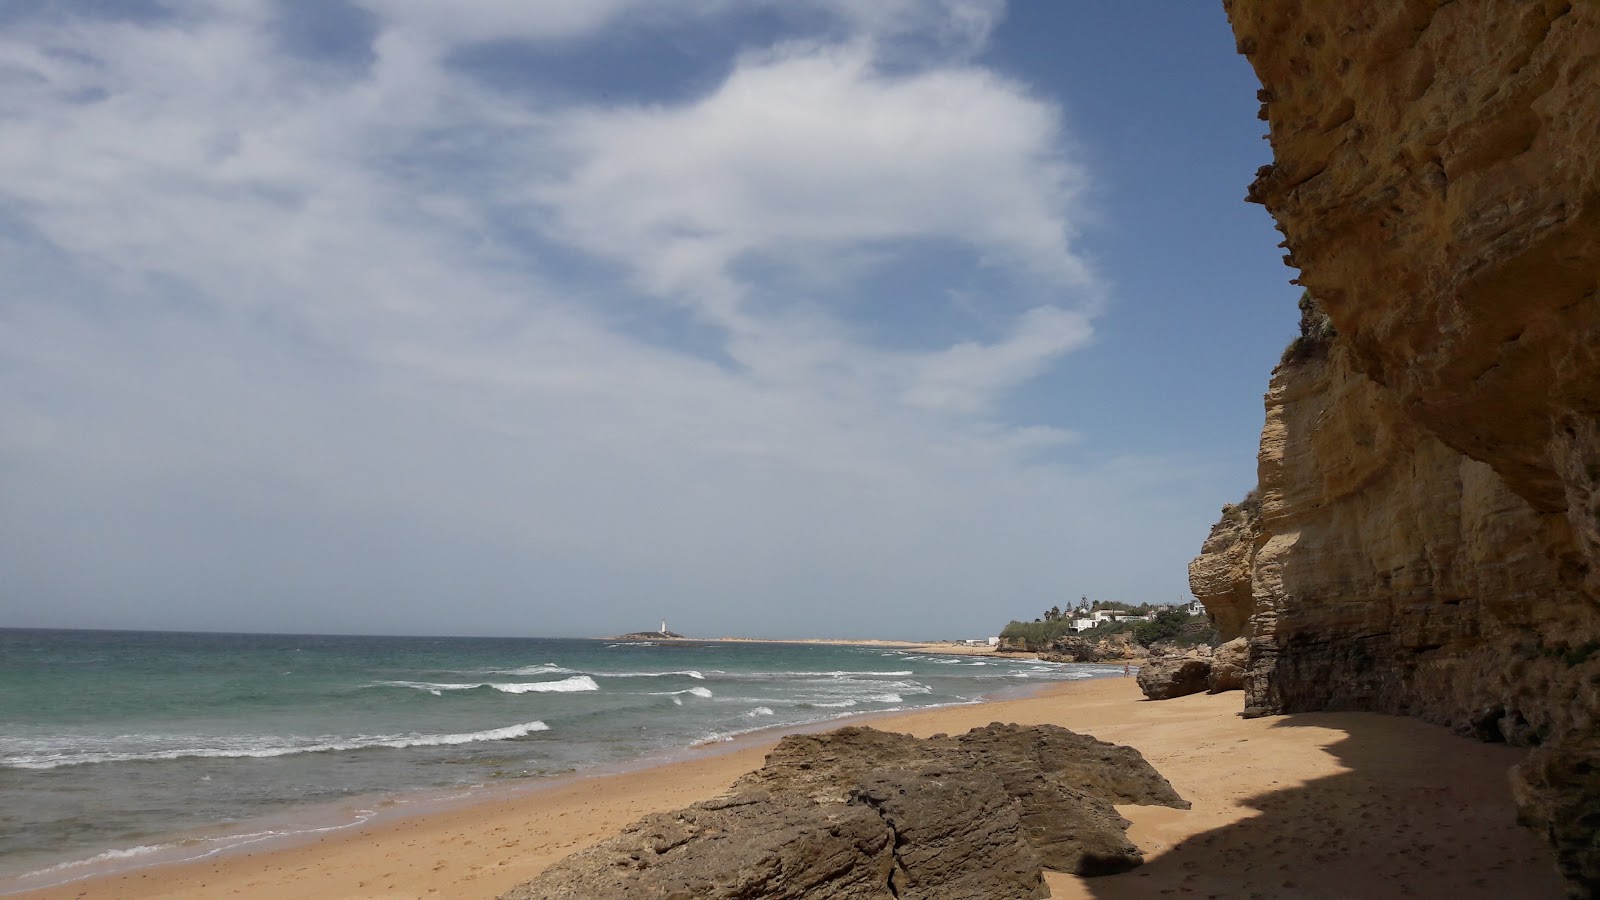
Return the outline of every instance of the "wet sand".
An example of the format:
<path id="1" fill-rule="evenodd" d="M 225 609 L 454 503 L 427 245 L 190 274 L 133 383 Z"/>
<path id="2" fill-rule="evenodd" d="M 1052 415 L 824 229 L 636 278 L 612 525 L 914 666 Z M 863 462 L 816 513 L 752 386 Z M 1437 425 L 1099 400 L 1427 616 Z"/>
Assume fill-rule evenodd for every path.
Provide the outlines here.
<path id="1" fill-rule="evenodd" d="M 1561 897 L 1551 855 L 1532 834 L 1517 826 L 1505 773 L 1523 751 L 1473 742 L 1413 720 L 1360 713 L 1323 713 L 1240 720 L 1240 694 L 1200 695 L 1157 703 L 1142 700 L 1132 678 L 1053 685 L 1032 697 L 874 718 L 872 726 L 920 735 L 963 731 L 992 721 L 1057 724 L 1140 749 L 1194 807 L 1187 811 L 1132 806 L 1119 808 L 1133 823 L 1129 837 L 1146 852 L 1147 865 L 1127 873 L 1092 879 L 1048 873 L 1055 898 L 1239 897 Z M 778 736 L 767 733 L 737 747 L 639 771 L 555 780 L 537 789 L 491 793 L 481 802 L 360 826 L 295 846 L 123 872 L 14 896 L 34 898 L 488 898 L 526 880 L 556 860 L 608 836 L 645 813 L 670 810 L 716 795 L 742 774 L 757 767 Z"/>

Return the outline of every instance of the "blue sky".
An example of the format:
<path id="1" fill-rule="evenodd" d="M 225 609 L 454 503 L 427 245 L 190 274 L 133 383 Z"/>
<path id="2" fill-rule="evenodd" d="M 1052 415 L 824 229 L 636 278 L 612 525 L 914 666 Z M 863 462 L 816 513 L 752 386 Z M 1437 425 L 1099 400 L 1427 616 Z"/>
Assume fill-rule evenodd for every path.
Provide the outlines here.
<path id="1" fill-rule="evenodd" d="M 969 637 L 1078 597 L 1169 603 L 1186 595 L 1186 567 L 1220 508 L 1252 486 L 1265 378 L 1295 326 L 1295 296 L 1267 214 L 1240 199 L 1267 152 L 1248 65 L 1236 54 L 1219 4 L 1005 4 L 996 0 L 684 0 L 219 2 L 38 3 L 0 10 L 0 385 L 0 625 L 575 636 L 644 628 L 663 616 L 693 635 Z"/>

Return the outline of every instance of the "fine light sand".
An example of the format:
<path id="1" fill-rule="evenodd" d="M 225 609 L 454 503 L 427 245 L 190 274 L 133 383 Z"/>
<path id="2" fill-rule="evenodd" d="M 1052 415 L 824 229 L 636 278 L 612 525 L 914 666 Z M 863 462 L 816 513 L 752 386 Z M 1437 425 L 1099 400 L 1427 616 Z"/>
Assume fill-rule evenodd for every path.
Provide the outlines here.
<path id="1" fill-rule="evenodd" d="M 1248 720 L 1237 717 L 1241 694 L 1199 695 L 1158 703 L 1142 701 L 1132 678 L 1061 684 L 1030 698 L 881 717 L 870 725 L 914 734 L 955 733 L 993 721 L 1058 724 L 1139 749 L 1194 807 L 1188 811 L 1130 806 L 1119 808 L 1134 823 L 1129 835 L 1146 853 L 1147 865 L 1124 874 L 1093 879 L 1048 874 L 1055 898 L 1245 897 L 1378 897 L 1529 898 L 1562 896 L 1549 853 L 1532 834 L 1516 826 L 1505 773 L 1521 752 L 1455 738 L 1443 729 L 1410 720 L 1362 713 L 1305 714 Z M 506 890 L 571 852 L 605 838 L 645 813 L 670 810 L 715 795 L 744 772 L 758 767 L 775 737 L 748 747 L 645 770 L 558 781 L 538 790 L 508 792 L 488 801 L 339 832 L 301 846 L 127 872 L 18 896 L 45 898 L 487 898 Z"/>

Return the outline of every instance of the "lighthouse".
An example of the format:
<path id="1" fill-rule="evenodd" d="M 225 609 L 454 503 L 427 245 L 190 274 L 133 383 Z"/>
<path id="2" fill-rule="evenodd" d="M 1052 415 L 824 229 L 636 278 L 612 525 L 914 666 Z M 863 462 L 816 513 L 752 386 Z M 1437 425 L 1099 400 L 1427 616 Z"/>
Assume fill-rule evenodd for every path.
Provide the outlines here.
<path id="1" fill-rule="evenodd" d="M 660 632 L 663 636 L 664 635 L 668 634 L 667 623 L 665 619 L 661 619 Z"/>

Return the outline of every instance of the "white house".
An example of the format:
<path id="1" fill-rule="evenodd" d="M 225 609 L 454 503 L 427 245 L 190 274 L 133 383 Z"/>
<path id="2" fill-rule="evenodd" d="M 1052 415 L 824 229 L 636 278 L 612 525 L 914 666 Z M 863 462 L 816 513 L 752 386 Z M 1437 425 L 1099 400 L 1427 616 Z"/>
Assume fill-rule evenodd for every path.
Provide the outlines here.
<path id="1" fill-rule="evenodd" d="M 1071 625 L 1072 631 L 1076 633 L 1080 633 L 1109 623 L 1149 621 L 1151 617 L 1118 610 L 1102 609 L 1093 611 L 1087 618 L 1082 617 L 1074 618 Z"/>

